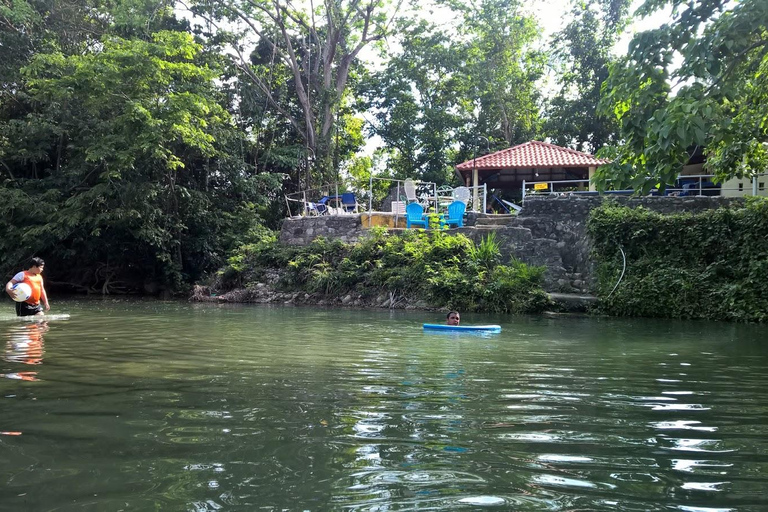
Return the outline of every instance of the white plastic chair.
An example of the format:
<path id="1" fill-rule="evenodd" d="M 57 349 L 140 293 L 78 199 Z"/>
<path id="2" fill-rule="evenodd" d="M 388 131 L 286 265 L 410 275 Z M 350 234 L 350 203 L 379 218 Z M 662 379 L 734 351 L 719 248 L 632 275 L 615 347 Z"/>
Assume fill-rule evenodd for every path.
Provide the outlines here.
<path id="1" fill-rule="evenodd" d="M 404 181 L 404 189 L 406 196 L 408 202 L 419 202 L 416 194 L 416 190 L 415 183 L 409 178 Z"/>
<path id="2" fill-rule="evenodd" d="M 466 206 L 468 204 L 471 196 L 469 188 L 462 186 L 454 189 L 452 193 L 452 196 L 454 200 L 463 202 Z"/>

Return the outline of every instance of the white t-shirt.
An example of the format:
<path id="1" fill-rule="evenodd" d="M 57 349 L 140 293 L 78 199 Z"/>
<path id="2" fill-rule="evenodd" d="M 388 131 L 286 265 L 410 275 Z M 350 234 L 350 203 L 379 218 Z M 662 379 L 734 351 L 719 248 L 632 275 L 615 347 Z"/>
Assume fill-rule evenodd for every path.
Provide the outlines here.
<path id="1" fill-rule="evenodd" d="M 12 281 L 18 282 L 22 282 L 24 279 L 24 275 L 25 275 L 23 271 L 22 271 L 18 273 L 12 278 Z"/>

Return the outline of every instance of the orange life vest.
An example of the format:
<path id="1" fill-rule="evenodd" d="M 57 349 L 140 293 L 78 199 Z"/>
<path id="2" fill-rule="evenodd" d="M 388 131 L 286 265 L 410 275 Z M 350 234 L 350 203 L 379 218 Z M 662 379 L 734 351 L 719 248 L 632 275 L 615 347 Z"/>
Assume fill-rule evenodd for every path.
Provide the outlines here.
<path id="1" fill-rule="evenodd" d="M 43 286 L 43 277 L 39 274 L 33 274 L 28 271 L 24 271 L 24 277 L 23 282 L 29 285 L 32 291 L 31 295 L 25 302 L 31 305 L 37 305 L 39 302 L 41 297 Z"/>

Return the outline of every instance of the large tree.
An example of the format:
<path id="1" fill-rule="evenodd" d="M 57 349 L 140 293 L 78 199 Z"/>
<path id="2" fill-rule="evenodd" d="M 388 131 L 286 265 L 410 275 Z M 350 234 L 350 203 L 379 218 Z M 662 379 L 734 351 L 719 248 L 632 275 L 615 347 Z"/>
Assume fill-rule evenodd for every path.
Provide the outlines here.
<path id="1" fill-rule="evenodd" d="M 467 129 L 467 123 L 471 118 L 471 106 L 467 98 L 469 85 L 465 69 L 465 48 L 432 23 L 422 20 L 418 22 L 404 22 L 400 33 L 402 37 L 401 52 L 393 57 L 385 69 L 370 76 L 364 93 L 370 100 L 372 132 L 384 141 L 389 174 L 400 179 L 418 177 L 424 181 L 446 182 L 451 161 L 450 148 L 457 134 Z"/>
<path id="2" fill-rule="evenodd" d="M 439 25 L 429 20 L 403 21 L 399 51 L 391 56 L 388 67 L 370 77 L 367 93 L 374 116 L 371 131 L 383 139 L 390 158 L 390 169 L 399 177 L 415 177 L 440 183 L 450 179 L 452 165 L 470 157 L 479 149 L 485 151 L 493 147 L 503 147 L 534 138 L 540 131 L 539 96 L 535 83 L 543 71 L 543 55 L 531 48 L 539 33 L 534 21 L 522 13 L 522 6 L 515 0 L 485 0 L 474 5 L 461 2 L 440 2 L 459 23 L 455 25 Z"/>
<path id="3" fill-rule="evenodd" d="M 484 135 L 504 147 L 528 141 L 539 136 L 542 128 L 540 81 L 544 72 L 545 54 L 535 48 L 541 34 L 540 27 L 533 17 L 525 13 L 524 3 L 519 0 L 482 0 L 475 3 L 447 0 L 464 19 L 460 29 L 462 39 L 466 41 L 466 73 L 471 85 L 470 95 L 467 99 L 476 113 L 475 122 L 466 144 L 471 148 L 477 144 L 474 134 Z"/>
<path id="4" fill-rule="evenodd" d="M 7 120 L 24 116 L 30 107 L 21 71 L 35 55 L 55 50 L 65 55 L 86 51 L 98 38 L 106 25 L 97 13 L 98 0 L 15 0 L 0 4 L 0 168 L 0 173 L 7 175 L 13 171 L 5 160 L 9 150 Z"/>
<path id="5" fill-rule="evenodd" d="M 553 54 L 555 66 L 558 72 L 556 80 L 557 92 L 548 102 L 547 111 L 546 132 L 556 144 L 588 152 L 595 152 L 606 144 L 615 141 L 618 125 L 612 116 L 600 116 L 597 111 L 601 88 L 609 73 L 609 64 L 617 59 L 612 56 L 612 50 L 626 23 L 630 0 L 573 0 L 568 24 L 553 36 Z"/>
<path id="6" fill-rule="evenodd" d="M 662 187 L 673 183 L 682 167 L 697 148 L 703 148 L 707 156 L 707 168 L 721 180 L 764 172 L 768 163 L 768 30 L 768 3 L 764 0 L 693 0 L 648 0 L 640 10 L 641 15 L 666 7 L 673 9 L 670 21 L 657 29 L 638 34 L 631 43 L 628 55 L 611 68 L 601 104 L 602 112 L 615 116 L 620 128 L 621 144 L 609 154 L 615 159 L 612 165 L 600 168 L 596 176 L 598 186 L 629 187 L 645 192 L 657 186 Z"/>
<path id="7" fill-rule="evenodd" d="M 280 0 L 207 0 L 193 3 L 193 11 L 206 17 L 210 23 L 224 22 L 225 30 L 216 30 L 233 42 L 234 61 L 242 72 L 242 77 L 255 86 L 266 101 L 291 126 L 294 135 L 299 137 L 313 163 L 318 181 L 332 181 L 338 177 L 334 162 L 335 147 L 342 122 L 339 115 L 344 103 L 351 72 L 363 49 L 389 35 L 392 17 L 396 16 L 398 5 L 387 0 L 325 0 L 316 5 L 311 1 L 298 4 Z M 271 52 L 269 62 L 253 62 L 250 50 L 255 43 Z M 244 28 L 239 33 L 233 26 Z"/>

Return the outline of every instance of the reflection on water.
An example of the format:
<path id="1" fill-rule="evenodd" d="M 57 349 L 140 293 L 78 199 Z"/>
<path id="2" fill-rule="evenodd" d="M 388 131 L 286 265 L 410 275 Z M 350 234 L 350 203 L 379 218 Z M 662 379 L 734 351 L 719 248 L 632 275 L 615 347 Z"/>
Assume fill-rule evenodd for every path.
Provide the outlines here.
<path id="1" fill-rule="evenodd" d="M 17 325 L 13 325 L 8 328 L 6 335 L 7 339 L 3 356 L 4 361 L 12 363 L 19 363 L 25 365 L 38 365 L 43 363 L 44 345 L 43 334 L 49 330 L 47 322 L 30 322 Z M 20 371 L 8 373 L 0 373 L 0 377 L 32 381 L 37 379 L 37 371 Z"/>
<path id="2" fill-rule="evenodd" d="M 486 316 L 464 317 L 464 323 L 501 324 L 504 332 L 491 336 L 434 335 L 420 329 L 430 313 L 330 310 L 116 301 L 56 303 L 73 315 L 67 322 L 29 323 L 0 319 L 5 345 L 0 370 L 0 455 L 0 509 L 189 510 L 408 510 L 412 509 L 591 510 L 768 510 L 768 429 L 765 425 L 768 384 L 762 327 L 687 322 Z"/>

